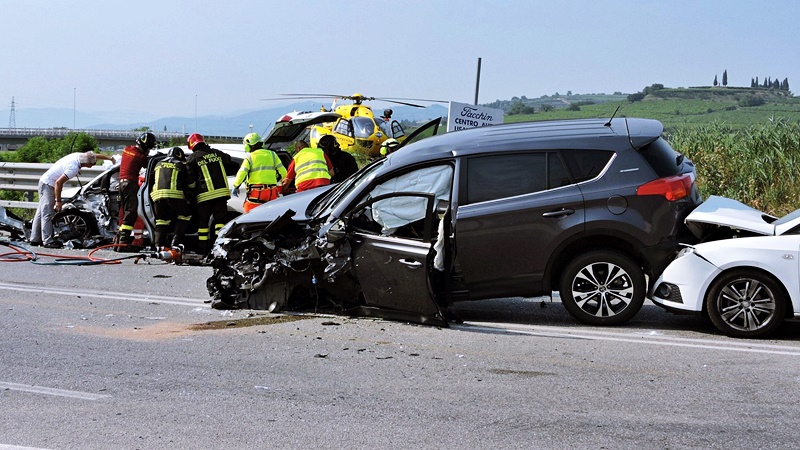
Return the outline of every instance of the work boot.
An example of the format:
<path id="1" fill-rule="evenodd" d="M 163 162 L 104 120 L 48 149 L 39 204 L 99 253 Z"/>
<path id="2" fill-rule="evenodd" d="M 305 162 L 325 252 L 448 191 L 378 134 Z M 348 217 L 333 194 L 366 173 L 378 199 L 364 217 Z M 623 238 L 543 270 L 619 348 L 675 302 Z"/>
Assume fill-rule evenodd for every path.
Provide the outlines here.
<path id="1" fill-rule="evenodd" d="M 117 252 L 129 253 L 139 251 L 138 247 L 132 246 L 133 240 L 133 236 L 128 234 L 129 235 L 119 235 L 115 238 L 116 244 L 121 244 L 113 248 Z"/>

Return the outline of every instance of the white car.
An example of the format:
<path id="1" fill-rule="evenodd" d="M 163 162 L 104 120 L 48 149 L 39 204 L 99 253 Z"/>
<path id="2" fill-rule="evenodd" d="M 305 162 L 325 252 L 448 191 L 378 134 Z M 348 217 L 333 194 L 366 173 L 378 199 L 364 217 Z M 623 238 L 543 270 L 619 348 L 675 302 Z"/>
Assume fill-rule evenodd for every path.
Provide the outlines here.
<path id="1" fill-rule="evenodd" d="M 119 160 L 103 172 L 80 187 L 62 191 L 62 196 L 65 200 L 65 207 L 61 212 L 55 215 L 53 221 L 56 238 L 64 242 L 76 240 L 83 247 L 92 247 L 99 244 L 111 242 L 117 231 L 119 219 L 118 186 Z M 139 191 L 139 213 L 144 229 L 143 236 L 149 239 L 154 233 L 155 221 L 147 182 Z M 246 155 L 242 144 L 210 144 L 214 147 L 230 155 L 233 163 L 228 168 L 228 183 L 232 184 L 239 166 Z M 165 158 L 169 148 L 153 149 L 149 155 L 148 166 L 142 170 L 141 175 L 145 176 L 150 173 L 157 162 Z M 232 197 L 228 202 L 229 220 L 243 213 L 244 196 Z M 289 155 L 278 154 L 284 162 L 289 162 Z M 186 146 L 180 146 L 186 155 L 192 154 Z"/>
<path id="2" fill-rule="evenodd" d="M 731 199 L 712 196 L 686 217 L 686 223 L 696 236 L 703 239 L 718 239 L 686 247 L 668 266 L 655 284 L 651 298 L 654 303 L 674 312 L 696 312 L 706 314 L 720 331 L 729 337 L 748 338 L 764 337 L 776 331 L 786 319 L 800 319 L 800 209 L 779 219 Z"/>

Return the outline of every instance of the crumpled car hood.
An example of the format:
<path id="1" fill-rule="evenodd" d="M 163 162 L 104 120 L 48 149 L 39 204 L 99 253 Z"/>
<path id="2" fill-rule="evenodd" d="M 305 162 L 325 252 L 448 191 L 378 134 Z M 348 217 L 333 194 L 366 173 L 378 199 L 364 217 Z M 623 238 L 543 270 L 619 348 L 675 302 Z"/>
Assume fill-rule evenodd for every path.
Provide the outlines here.
<path id="1" fill-rule="evenodd" d="M 711 196 L 689 214 L 685 220 L 686 225 L 696 237 L 702 238 L 705 229 L 702 225 L 707 224 L 723 226 L 737 230 L 741 230 L 763 235 L 776 235 L 775 217 L 762 212 L 733 199 L 717 196 Z"/>
<path id="2" fill-rule="evenodd" d="M 306 221 L 310 219 L 307 215 L 310 204 L 316 199 L 322 196 L 330 190 L 334 185 L 328 185 L 285 196 L 266 203 L 255 208 L 249 212 L 238 217 L 234 221 L 238 224 L 267 223 L 272 222 L 288 210 L 295 211 L 294 221 Z"/>
<path id="3" fill-rule="evenodd" d="M 27 239 L 29 235 L 29 229 L 26 227 L 23 219 L 9 211 L 4 207 L 0 206 L 0 230 L 8 231 L 13 239 Z"/>

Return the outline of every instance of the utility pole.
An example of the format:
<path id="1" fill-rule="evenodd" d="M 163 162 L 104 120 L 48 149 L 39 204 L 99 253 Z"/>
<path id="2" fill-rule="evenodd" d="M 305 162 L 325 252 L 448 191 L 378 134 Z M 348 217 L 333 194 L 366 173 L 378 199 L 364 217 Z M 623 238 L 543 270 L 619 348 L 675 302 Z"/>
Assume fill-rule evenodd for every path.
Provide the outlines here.
<path id="1" fill-rule="evenodd" d="M 15 117 L 15 101 L 13 95 L 10 110 L 9 129 L 14 129 L 16 128 Z"/>
<path id="2" fill-rule="evenodd" d="M 479 89 L 480 81 L 481 63 L 481 59 L 480 57 L 478 58 L 476 84 L 475 93 L 474 105 L 478 105 Z"/>
<path id="3" fill-rule="evenodd" d="M 73 101 L 73 131 L 76 127 L 76 88 L 74 88 Z"/>

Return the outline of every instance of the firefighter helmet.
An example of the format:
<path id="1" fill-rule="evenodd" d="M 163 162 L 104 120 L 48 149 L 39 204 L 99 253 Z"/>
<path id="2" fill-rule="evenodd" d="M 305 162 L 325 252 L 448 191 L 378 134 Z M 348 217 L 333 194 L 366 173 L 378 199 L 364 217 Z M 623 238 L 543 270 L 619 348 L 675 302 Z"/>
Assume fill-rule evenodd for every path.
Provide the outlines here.
<path id="1" fill-rule="evenodd" d="M 335 150 L 339 148 L 338 142 L 334 136 L 329 134 L 326 134 L 319 138 L 318 144 L 319 148 L 327 151 L 331 151 Z"/>
<path id="2" fill-rule="evenodd" d="M 156 138 L 154 134 L 150 132 L 143 132 L 136 140 L 136 144 L 143 150 L 148 151 L 156 147 Z"/>
<path id="3" fill-rule="evenodd" d="M 170 149 L 167 154 L 168 158 L 180 161 L 185 161 L 186 159 L 185 155 L 182 149 L 181 148 L 176 146 Z"/>
<path id="4" fill-rule="evenodd" d="M 259 134 L 255 133 L 250 133 L 245 136 L 243 140 L 244 148 L 246 152 L 250 152 L 254 148 L 260 148 L 261 138 Z"/>
<path id="5" fill-rule="evenodd" d="M 194 134 L 189 135 L 187 139 L 187 141 L 189 149 L 194 149 L 194 148 L 198 143 L 202 143 L 205 141 L 204 140 L 203 136 L 197 133 L 192 133 Z"/>

